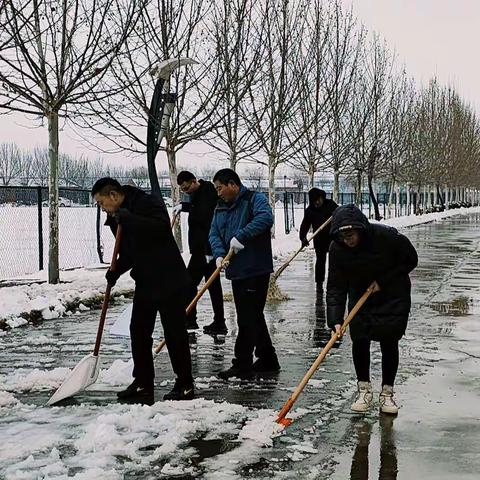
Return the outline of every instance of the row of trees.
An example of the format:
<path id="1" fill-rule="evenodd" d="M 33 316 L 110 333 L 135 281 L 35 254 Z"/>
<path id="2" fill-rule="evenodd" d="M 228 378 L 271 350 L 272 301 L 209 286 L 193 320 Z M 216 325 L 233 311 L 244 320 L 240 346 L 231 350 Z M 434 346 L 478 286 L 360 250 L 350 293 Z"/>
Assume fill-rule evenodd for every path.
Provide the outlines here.
<path id="1" fill-rule="evenodd" d="M 478 186 L 479 140 L 479 121 L 474 111 L 452 87 L 444 87 L 434 79 L 426 86 L 419 89 L 378 35 L 370 35 L 351 10 L 344 10 L 338 0 L 225 0 L 214 2 L 202 0 L 104 0 L 97 2 L 82 0 L 4 0 L 0 5 L 0 110 L 18 111 L 48 124 L 49 140 L 50 239 L 49 281 L 58 281 L 58 233 L 59 123 L 70 123 L 89 146 L 104 151 L 143 154 L 147 148 L 145 131 L 158 62 L 170 58 L 191 57 L 201 63 L 175 70 L 170 87 L 179 96 L 163 146 L 173 187 L 173 202 L 180 200 L 175 180 L 178 152 L 195 141 L 202 141 L 227 159 L 232 169 L 245 160 L 263 166 L 268 174 L 271 203 L 275 197 L 275 177 L 279 166 L 288 165 L 307 175 L 311 186 L 317 172 L 330 171 L 334 177 L 334 198 L 338 198 L 340 175 L 354 181 L 358 195 L 366 183 L 375 200 L 375 179 L 388 182 L 392 193 L 402 184 L 439 191 L 460 186 Z"/>

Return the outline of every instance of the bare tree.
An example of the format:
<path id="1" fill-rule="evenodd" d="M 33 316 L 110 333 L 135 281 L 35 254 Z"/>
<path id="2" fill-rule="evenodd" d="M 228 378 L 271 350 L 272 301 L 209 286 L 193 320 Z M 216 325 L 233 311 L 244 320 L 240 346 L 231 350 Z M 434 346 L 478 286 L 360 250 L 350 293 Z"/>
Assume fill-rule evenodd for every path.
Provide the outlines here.
<path id="1" fill-rule="evenodd" d="M 354 99 L 354 78 L 358 69 L 365 36 L 363 28 L 357 29 L 357 21 L 351 10 L 346 12 L 342 10 L 341 3 L 337 0 L 332 4 L 330 36 L 327 44 L 325 69 L 323 69 L 323 76 L 329 107 L 327 119 L 326 134 L 328 138 L 328 161 L 334 175 L 333 198 L 338 201 L 340 175 L 344 172 L 350 161 L 354 138 L 351 136 L 350 121 L 351 112 Z"/>
<path id="2" fill-rule="evenodd" d="M 327 137 L 325 133 L 325 127 L 327 123 L 328 107 L 327 97 L 322 76 L 322 71 L 325 67 L 327 42 L 329 41 L 329 18 L 321 0 L 315 0 L 310 6 L 308 13 L 306 30 L 303 36 L 306 47 L 305 60 L 309 68 L 305 69 L 303 63 L 300 67 L 297 79 L 300 86 L 299 97 L 299 112 L 295 119 L 299 124 L 299 129 L 304 127 L 305 133 L 301 140 L 301 146 L 289 162 L 293 167 L 301 170 L 307 174 L 310 188 L 314 187 L 314 176 L 325 163 L 325 149 Z"/>
<path id="3" fill-rule="evenodd" d="M 9 185 L 12 180 L 17 180 L 17 182 L 21 172 L 21 152 L 17 145 L 13 143 L 2 143 L 0 146 L 0 179 L 3 185 Z"/>
<path id="4" fill-rule="evenodd" d="M 298 113 L 299 86 L 297 75 L 304 74 L 299 67 L 299 60 L 302 56 L 302 38 L 305 26 L 307 3 L 299 2 L 263 0 L 259 14 L 262 19 L 255 40 L 265 47 L 259 67 L 262 74 L 260 80 L 249 88 L 250 104 L 243 114 L 250 132 L 258 141 L 262 152 L 266 158 L 266 162 L 257 159 L 257 163 L 262 163 L 268 165 L 269 193 L 270 206 L 275 207 L 275 174 L 278 166 L 288 161 L 301 147 L 300 142 L 305 132 L 304 128 L 299 129 L 298 122 L 293 121 Z"/>
<path id="5" fill-rule="evenodd" d="M 211 29 L 212 40 L 215 44 L 216 58 L 222 71 L 220 78 L 220 87 L 224 93 L 214 113 L 214 131 L 205 138 L 205 142 L 216 150 L 224 154 L 229 159 L 230 167 L 235 170 L 238 162 L 244 159 L 251 160 L 253 155 L 258 151 L 258 142 L 256 138 L 251 136 L 246 126 L 242 114 L 246 107 L 242 108 L 242 104 L 249 101 L 247 94 L 249 86 L 259 79 L 258 63 L 261 57 L 261 48 L 254 48 L 260 45 L 251 39 L 254 34 L 254 22 L 258 22 L 258 17 L 255 13 L 256 0 L 225 0 L 213 6 Z"/>
<path id="6" fill-rule="evenodd" d="M 24 0 L 3 0 L 3 21 L 0 26 L 0 82 L 6 87 L 0 91 L 0 108 L 5 112 L 17 111 L 47 121 L 49 137 L 49 226 L 50 236 L 48 277 L 50 283 L 59 283 L 58 238 L 58 172 L 59 118 L 69 119 L 77 107 L 92 101 L 93 95 L 106 97 L 115 92 L 103 90 L 99 93 L 99 84 L 127 38 L 131 33 L 143 4 L 142 0 L 104 0 L 100 2 L 87 2 L 83 0 L 71 0 L 67 3 L 50 0 L 32 0 L 26 8 Z"/>

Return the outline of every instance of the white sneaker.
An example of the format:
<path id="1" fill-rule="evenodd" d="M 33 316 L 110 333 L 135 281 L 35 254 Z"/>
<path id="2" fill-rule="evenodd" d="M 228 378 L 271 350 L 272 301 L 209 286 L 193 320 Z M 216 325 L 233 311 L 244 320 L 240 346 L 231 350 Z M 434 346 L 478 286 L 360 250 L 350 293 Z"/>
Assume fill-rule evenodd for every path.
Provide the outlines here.
<path id="1" fill-rule="evenodd" d="M 399 407 L 397 405 L 393 397 L 394 392 L 393 391 L 393 387 L 389 385 L 384 385 L 381 393 L 379 397 L 380 412 L 384 413 L 394 415 L 398 414 Z"/>
<path id="2" fill-rule="evenodd" d="M 358 395 L 355 401 L 351 406 L 351 410 L 355 412 L 366 412 L 371 406 L 373 398 L 373 393 L 371 383 L 367 382 L 359 381 L 358 384 Z"/>

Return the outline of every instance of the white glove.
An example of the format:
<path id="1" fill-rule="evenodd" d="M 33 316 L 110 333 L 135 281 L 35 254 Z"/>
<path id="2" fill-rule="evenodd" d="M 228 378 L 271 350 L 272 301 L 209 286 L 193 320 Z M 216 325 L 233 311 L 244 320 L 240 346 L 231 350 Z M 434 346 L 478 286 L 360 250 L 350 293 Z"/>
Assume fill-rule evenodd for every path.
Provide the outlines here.
<path id="1" fill-rule="evenodd" d="M 234 250 L 233 251 L 235 254 L 239 252 L 245 248 L 243 244 L 239 242 L 237 238 L 235 237 L 233 237 L 230 242 L 230 248 Z"/>
<path id="2" fill-rule="evenodd" d="M 216 260 L 216 267 L 218 268 L 222 268 L 222 270 L 228 266 L 229 264 L 229 262 L 224 262 L 224 257 L 218 257 Z"/>
<path id="3" fill-rule="evenodd" d="M 182 210 L 182 204 L 179 204 L 173 207 L 173 213 L 174 215 L 178 215 Z"/>
<path id="4" fill-rule="evenodd" d="M 209 255 L 205 255 L 205 257 L 207 264 L 211 262 L 213 260 L 213 256 Z"/>

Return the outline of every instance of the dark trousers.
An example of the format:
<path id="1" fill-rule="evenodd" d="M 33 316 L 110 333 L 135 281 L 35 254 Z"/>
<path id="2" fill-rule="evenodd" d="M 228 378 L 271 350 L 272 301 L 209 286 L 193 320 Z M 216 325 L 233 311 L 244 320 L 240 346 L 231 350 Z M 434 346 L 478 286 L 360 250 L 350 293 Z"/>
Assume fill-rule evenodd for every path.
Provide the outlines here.
<path id="1" fill-rule="evenodd" d="M 233 361 L 234 365 L 243 368 L 247 369 L 251 368 L 253 361 L 253 353 L 257 357 L 268 361 L 275 356 L 275 350 L 272 343 L 263 312 L 267 296 L 270 274 L 258 276 L 239 280 L 232 280 L 232 289 L 237 315 L 238 332 L 234 351 L 235 357 Z"/>
<path id="2" fill-rule="evenodd" d="M 315 281 L 318 285 L 322 285 L 324 281 L 325 277 L 326 259 L 328 251 L 323 250 L 315 249 L 316 254 L 315 275 Z"/>
<path id="3" fill-rule="evenodd" d="M 159 287 L 155 288 L 144 287 L 140 288 L 137 284 L 134 296 L 132 316 L 130 326 L 131 347 L 134 364 L 133 376 L 141 385 L 148 385 L 152 383 L 155 375 L 152 350 L 153 342 L 152 336 L 154 329 L 157 312 L 159 311 L 172 367 L 179 381 L 186 384 L 192 382 L 191 363 L 190 351 L 186 326 L 186 317 L 185 310 L 186 306 L 185 293 L 182 289 L 168 298 L 162 298 L 159 292 Z"/>
<path id="4" fill-rule="evenodd" d="M 381 341 L 380 343 L 382 355 L 382 385 L 389 385 L 393 386 L 398 368 L 399 362 L 399 355 L 398 340 L 389 340 L 387 341 Z M 352 342 L 352 355 L 358 381 L 370 381 L 370 340 L 359 340 Z"/>
<path id="5" fill-rule="evenodd" d="M 189 303 L 191 302 L 197 293 L 198 286 L 204 277 L 206 281 L 212 275 L 216 268 L 214 260 L 208 263 L 206 260 L 205 255 L 193 254 L 192 255 L 187 268 L 191 279 L 191 285 L 189 293 Z M 208 289 L 214 314 L 214 322 L 225 323 L 222 286 L 221 285 L 220 275 L 215 279 Z M 196 306 L 194 307 L 188 316 L 188 321 L 195 321 L 197 316 Z"/>

